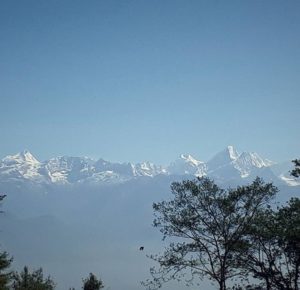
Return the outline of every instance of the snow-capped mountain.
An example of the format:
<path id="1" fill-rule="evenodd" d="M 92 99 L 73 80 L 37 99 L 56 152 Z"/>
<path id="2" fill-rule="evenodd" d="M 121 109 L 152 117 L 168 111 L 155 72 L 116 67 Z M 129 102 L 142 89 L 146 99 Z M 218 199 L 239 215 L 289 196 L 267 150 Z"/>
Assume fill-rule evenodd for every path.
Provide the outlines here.
<path id="1" fill-rule="evenodd" d="M 188 154 L 181 154 L 180 157 L 173 162 L 168 166 L 166 171 L 170 174 L 180 175 L 185 174 L 194 175 L 200 177 L 205 176 L 207 173 L 207 168 L 205 162 L 200 161 L 195 159 L 195 158 Z"/>
<path id="2" fill-rule="evenodd" d="M 261 158 L 257 153 L 251 152 L 243 152 L 243 153 L 239 155 L 236 159 L 232 161 L 233 166 L 240 172 L 242 177 L 246 177 L 250 175 L 253 170 L 254 169 L 259 168 L 268 167 L 275 163 L 269 160 Z"/>
<path id="3" fill-rule="evenodd" d="M 149 162 L 145 162 L 136 164 L 128 163 L 114 163 L 100 159 L 96 161 L 86 157 L 75 157 L 63 156 L 52 158 L 43 162 L 38 161 L 29 151 L 24 151 L 15 155 L 10 155 L 4 158 L 0 162 L 0 182 L 19 181 L 28 181 L 36 183 L 58 184 L 91 183 L 118 183 L 142 176 L 152 177 L 161 174 L 166 174 L 166 170 L 161 167 Z"/>
<path id="4" fill-rule="evenodd" d="M 276 176 L 277 176 L 287 184 L 291 186 L 295 186 L 300 185 L 299 179 L 295 178 L 290 174 L 294 167 L 293 163 L 288 161 L 286 162 L 285 162 L 277 164 L 273 164 L 271 167 L 272 170 Z"/>
<path id="5" fill-rule="evenodd" d="M 229 146 L 225 148 L 225 149 L 218 153 L 212 158 L 207 162 L 208 171 L 211 172 L 225 166 L 226 165 L 231 162 L 236 160 L 239 156 L 239 154 L 233 146 Z"/>
<path id="6" fill-rule="evenodd" d="M 23 180 L 27 180 L 29 179 L 35 182 L 43 182 L 47 180 L 47 177 L 43 174 L 42 165 L 29 151 L 24 151 L 14 155 L 10 155 L 1 160 L 0 165 L 0 176 L 1 180 L 13 180 L 18 181 Z"/>
<path id="7" fill-rule="evenodd" d="M 216 178 L 228 179 L 245 178 L 249 177 L 253 175 L 253 173 L 259 173 L 258 169 L 268 168 L 275 163 L 269 160 L 261 158 L 257 153 L 251 152 L 243 152 L 240 154 L 235 150 L 233 146 L 228 146 L 227 148 L 215 155 L 212 159 L 208 161 L 208 174 L 210 174 Z"/>
<path id="8" fill-rule="evenodd" d="M 257 153 L 251 152 L 243 152 L 240 154 L 233 146 L 229 146 L 218 153 L 207 162 L 201 161 L 188 154 L 183 154 L 168 166 L 164 167 L 148 162 L 144 162 L 135 164 L 131 163 L 114 163 L 101 159 L 95 160 L 85 157 L 74 157 L 64 156 L 52 158 L 43 162 L 38 161 L 28 150 L 14 155 L 10 155 L 4 158 L 0 162 L 0 182 L 29 182 L 41 184 L 91 184 L 120 183 L 143 177 L 154 177 L 160 175 L 185 175 L 201 177 L 208 176 L 220 182 L 234 182 L 238 183 L 244 181 L 260 176 L 267 181 L 279 182 L 293 186 L 300 185 L 300 180 L 291 177 L 289 173 L 293 165 L 291 162 L 282 165 L 260 157 Z"/>
<path id="9" fill-rule="evenodd" d="M 45 173 L 49 178 L 51 182 L 58 183 L 70 183 L 79 182 L 90 176 L 91 172 L 91 166 L 94 162 L 90 159 L 85 157 L 73 157 L 63 156 L 59 157 L 53 158 L 43 163 L 43 168 Z"/>
<path id="10" fill-rule="evenodd" d="M 133 169 L 133 175 L 136 176 L 147 176 L 152 177 L 161 174 L 166 174 L 167 172 L 162 166 L 158 166 L 150 162 L 142 162 L 144 163 L 140 163 L 133 165 L 131 163 L 131 165 Z"/>

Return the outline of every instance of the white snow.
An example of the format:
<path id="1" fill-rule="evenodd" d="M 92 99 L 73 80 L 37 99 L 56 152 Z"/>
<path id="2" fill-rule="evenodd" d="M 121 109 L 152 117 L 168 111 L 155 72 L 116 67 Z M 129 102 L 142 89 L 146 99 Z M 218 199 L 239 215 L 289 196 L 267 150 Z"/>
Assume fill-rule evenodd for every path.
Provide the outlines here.
<path id="1" fill-rule="evenodd" d="M 238 153 L 232 145 L 229 145 L 227 148 L 227 149 L 229 153 L 230 159 L 235 160 L 237 159 L 239 155 Z"/>
<path id="2" fill-rule="evenodd" d="M 89 182 L 94 183 L 120 183 L 135 178 L 144 176 L 152 178 L 160 174 L 169 175 L 191 175 L 199 177 L 206 176 L 210 176 L 224 180 L 235 178 L 246 178 L 258 174 L 263 174 L 264 168 L 270 168 L 266 174 L 274 176 L 291 186 L 300 185 L 300 181 L 290 177 L 289 173 L 290 169 L 263 158 L 254 152 L 244 152 L 240 154 L 231 144 L 206 163 L 195 158 L 189 154 L 181 154 L 176 160 L 166 167 L 159 166 L 150 162 L 144 162 L 135 164 L 129 163 L 114 163 L 100 159 L 97 161 L 84 157 L 75 157 L 61 156 L 42 162 L 38 161 L 28 150 L 14 155 L 10 155 L 4 158 L 0 162 L 0 180 L 28 180 L 33 182 L 42 183 L 68 184 Z"/>
<path id="3" fill-rule="evenodd" d="M 282 180 L 288 184 L 290 186 L 299 186 L 300 184 L 300 180 L 296 180 L 295 178 L 292 178 L 281 175 L 282 176 L 279 176 L 281 179 Z"/>

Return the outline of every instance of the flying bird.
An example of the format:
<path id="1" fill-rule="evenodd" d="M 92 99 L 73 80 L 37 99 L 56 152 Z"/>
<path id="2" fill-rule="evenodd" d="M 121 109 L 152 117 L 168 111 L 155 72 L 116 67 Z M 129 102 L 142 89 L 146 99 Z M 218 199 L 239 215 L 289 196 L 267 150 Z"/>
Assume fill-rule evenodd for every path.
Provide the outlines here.
<path id="1" fill-rule="evenodd" d="M 138 249 L 141 251 L 145 250 L 144 249 L 144 246 L 142 246 Z"/>

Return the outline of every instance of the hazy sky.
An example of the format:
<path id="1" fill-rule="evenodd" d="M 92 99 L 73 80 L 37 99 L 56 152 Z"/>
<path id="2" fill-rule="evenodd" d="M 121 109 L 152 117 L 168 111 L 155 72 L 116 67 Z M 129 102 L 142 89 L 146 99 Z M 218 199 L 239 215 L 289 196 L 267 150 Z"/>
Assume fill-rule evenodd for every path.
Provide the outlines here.
<path id="1" fill-rule="evenodd" d="M 265 157 L 279 161 L 299 157 L 300 151 L 300 95 L 300 0 L 203 1 L 149 0 L 90 1 L 74 0 L 45 0 L 27 1 L 1 0 L 0 8 L 0 157 L 26 149 L 31 150 L 40 160 L 59 155 L 101 157 L 113 161 L 138 161 L 147 160 L 164 164 L 174 159 L 181 153 L 189 153 L 205 161 L 228 144 L 236 145 L 237 149 L 255 151 Z"/>

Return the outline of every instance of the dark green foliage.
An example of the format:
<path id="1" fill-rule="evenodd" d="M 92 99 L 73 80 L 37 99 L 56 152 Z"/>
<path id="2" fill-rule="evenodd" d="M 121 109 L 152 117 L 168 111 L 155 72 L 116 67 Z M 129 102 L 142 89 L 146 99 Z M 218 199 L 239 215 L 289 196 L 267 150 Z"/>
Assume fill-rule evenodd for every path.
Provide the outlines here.
<path id="1" fill-rule="evenodd" d="M 254 221 L 253 225 L 249 228 L 248 243 L 247 251 L 241 253 L 242 265 L 254 277 L 262 282 L 256 287 L 262 287 L 262 289 L 295 290 L 299 290 L 300 270 L 300 198 L 292 198 L 286 205 L 274 210 L 270 208 L 261 212 Z M 290 173 L 295 177 L 300 177 L 300 159 L 293 160 L 296 168 Z"/>
<path id="2" fill-rule="evenodd" d="M 244 253 L 243 258 L 244 263 L 242 264 L 253 276 L 261 281 L 261 285 L 264 289 L 293 290 L 299 289 L 300 253 L 300 200 L 297 198 L 292 198 L 287 205 L 275 210 L 269 209 L 261 212 L 249 232 L 249 249 Z"/>
<path id="3" fill-rule="evenodd" d="M 23 270 L 20 274 L 18 273 L 14 273 L 13 278 L 12 289 L 15 290 L 52 290 L 56 287 L 53 281 L 49 275 L 46 279 L 43 276 L 43 272 L 42 268 L 36 270 L 31 273 L 29 272 L 28 267 L 25 266 Z"/>
<path id="4" fill-rule="evenodd" d="M 7 195 L 2 195 L 4 194 L 0 195 L 0 204 L 6 196 Z M 1 214 L 3 212 L 1 211 L 0 211 Z M 0 205 L 2 205 L 1 203 Z"/>
<path id="5" fill-rule="evenodd" d="M 159 228 L 163 235 L 163 239 L 170 238 L 171 242 L 162 255 L 151 255 L 150 257 L 159 263 L 159 269 L 151 268 L 153 279 L 142 283 L 150 289 L 156 289 L 169 280 L 182 280 L 187 271 L 191 274 L 191 280 L 196 276 L 200 278 L 207 277 L 218 284 L 220 290 L 224 290 L 228 279 L 246 274 L 246 270 L 240 267 L 240 254 L 248 246 L 243 238 L 259 212 L 264 206 L 275 194 L 278 190 L 271 184 L 265 184 L 259 177 L 251 185 L 225 190 L 220 188 L 214 182 L 207 178 L 188 181 L 172 183 L 171 189 L 174 196 L 172 200 L 152 204 L 156 215 L 153 226 Z"/>
<path id="6" fill-rule="evenodd" d="M 294 163 L 295 167 L 291 172 L 291 175 L 295 177 L 300 177 L 300 159 L 296 159 L 292 161 Z"/>
<path id="7" fill-rule="evenodd" d="M 88 278 L 84 279 L 83 280 L 83 287 L 81 287 L 85 290 L 98 290 L 104 288 L 104 287 L 103 283 L 101 279 L 97 279 L 97 277 L 92 273 L 90 273 Z"/>
<path id="8" fill-rule="evenodd" d="M 4 252 L 0 253 L 0 289 L 3 290 L 9 289 L 8 286 L 10 282 L 11 278 L 11 272 L 8 271 L 8 267 L 9 268 L 12 261 L 12 258 L 10 258 L 7 252 Z"/>
<path id="9" fill-rule="evenodd" d="M 10 267 L 12 260 L 12 258 L 10 258 L 7 252 L 0 252 L 0 288 L 1 290 L 5 290 L 8 289 L 8 286 L 10 282 L 11 276 L 11 272 L 8 271 L 9 266 Z M 0 202 L 7 196 L 5 195 L 0 195 Z"/>

